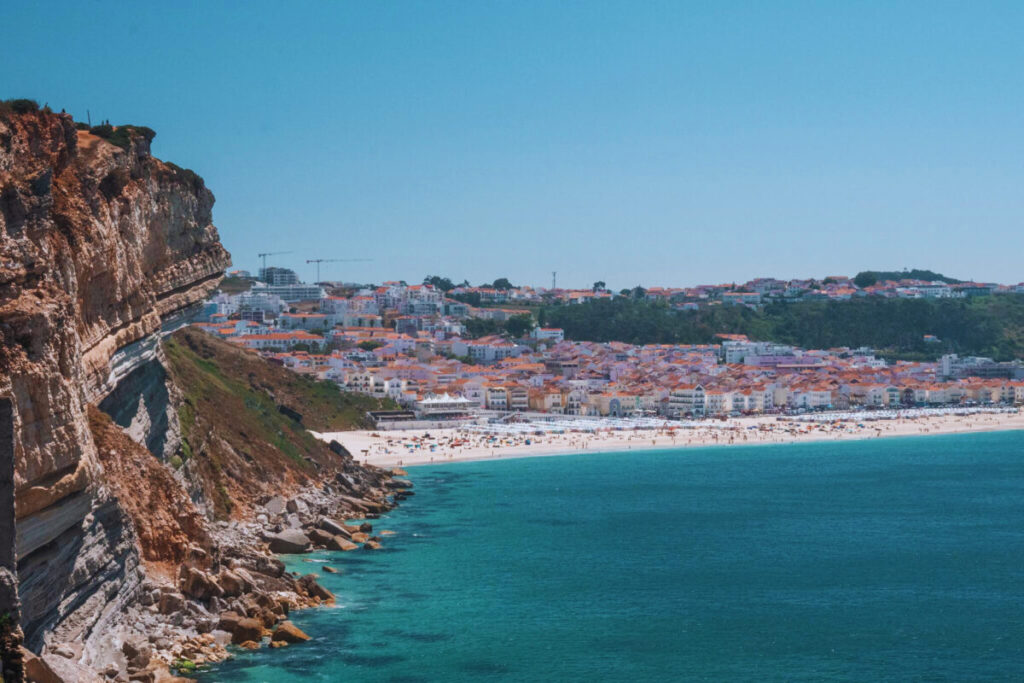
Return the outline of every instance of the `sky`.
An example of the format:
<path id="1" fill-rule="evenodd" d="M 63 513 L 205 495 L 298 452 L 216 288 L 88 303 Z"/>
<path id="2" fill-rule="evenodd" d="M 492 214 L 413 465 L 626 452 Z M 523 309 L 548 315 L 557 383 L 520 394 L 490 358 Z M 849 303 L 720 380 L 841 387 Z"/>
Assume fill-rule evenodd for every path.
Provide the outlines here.
<path id="1" fill-rule="evenodd" d="M 560 286 L 682 286 L 772 277 L 848 276 L 865 269 L 929 268 L 956 277 L 1008 283 L 1024 281 L 1024 39 L 1024 2 L 800 2 L 516 1 L 414 2 L 27 2 L 0 2 L 0 98 L 27 97 L 85 118 L 155 128 L 154 154 L 199 172 L 217 197 L 213 218 L 237 268 L 256 270 L 259 252 L 291 251 L 267 260 L 313 280 L 312 258 L 364 258 L 372 261 L 322 264 L 321 278 L 365 282 L 441 275 L 478 284 L 504 276 L 516 284 L 550 285 L 553 270 Z"/>

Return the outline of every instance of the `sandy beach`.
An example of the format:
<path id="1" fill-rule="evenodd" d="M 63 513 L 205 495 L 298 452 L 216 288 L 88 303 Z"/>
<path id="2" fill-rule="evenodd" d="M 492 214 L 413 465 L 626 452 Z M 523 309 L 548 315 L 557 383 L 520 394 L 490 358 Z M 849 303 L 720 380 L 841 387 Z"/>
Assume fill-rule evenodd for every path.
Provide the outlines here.
<path id="1" fill-rule="evenodd" d="M 449 462 L 558 455 L 576 453 L 715 446 L 796 443 L 1024 429 L 1024 412 L 982 413 L 971 415 L 942 415 L 911 418 L 905 417 L 868 421 L 869 413 L 857 418 L 818 423 L 790 420 L 780 421 L 774 416 L 741 417 L 722 421 L 707 421 L 690 428 L 682 428 L 650 429 L 532 434 L 488 434 L 478 431 L 459 429 L 388 431 L 356 431 L 313 434 L 326 441 L 337 440 L 361 462 L 383 467 L 408 466 Z"/>

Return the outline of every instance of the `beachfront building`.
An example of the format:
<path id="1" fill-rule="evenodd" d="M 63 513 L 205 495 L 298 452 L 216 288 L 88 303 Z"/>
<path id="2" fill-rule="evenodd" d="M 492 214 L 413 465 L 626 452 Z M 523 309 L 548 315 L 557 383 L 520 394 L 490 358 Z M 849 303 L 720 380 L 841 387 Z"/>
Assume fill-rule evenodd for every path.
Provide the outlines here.
<path id="1" fill-rule="evenodd" d="M 448 418 L 467 414 L 477 407 L 476 403 L 461 396 L 452 396 L 446 393 L 440 395 L 430 394 L 416 401 L 415 410 L 418 416 L 424 418 Z"/>
<path id="2" fill-rule="evenodd" d="M 669 416 L 678 418 L 690 416 L 695 417 L 703 417 L 706 412 L 706 393 L 704 387 L 698 384 L 680 384 L 673 389 L 669 395 L 668 408 Z"/>

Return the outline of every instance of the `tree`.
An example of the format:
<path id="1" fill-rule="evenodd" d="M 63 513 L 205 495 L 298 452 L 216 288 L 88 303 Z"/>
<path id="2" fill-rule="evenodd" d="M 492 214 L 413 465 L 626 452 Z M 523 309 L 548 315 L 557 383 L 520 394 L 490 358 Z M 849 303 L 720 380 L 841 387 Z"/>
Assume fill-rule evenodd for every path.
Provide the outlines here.
<path id="1" fill-rule="evenodd" d="M 358 343 L 358 347 L 363 350 L 370 352 L 385 345 L 385 343 L 381 341 L 377 340 L 365 340 Z"/>
<path id="2" fill-rule="evenodd" d="M 520 338 L 525 336 L 534 329 L 535 325 L 531 314 L 523 314 L 510 317 L 505 324 L 505 330 L 514 338 Z"/>
<path id="3" fill-rule="evenodd" d="M 495 289 L 502 290 L 507 290 L 514 289 L 514 285 L 506 278 L 500 278 L 495 280 L 491 286 Z"/>
<path id="4" fill-rule="evenodd" d="M 455 286 L 451 279 L 446 277 L 434 276 L 428 276 L 424 278 L 423 283 L 431 285 L 443 292 L 447 292 L 455 288 Z"/>
<path id="5" fill-rule="evenodd" d="M 593 285 L 593 291 L 596 292 L 603 291 L 606 287 L 606 283 L 603 281 L 596 281 Z"/>
<path id="6" fill-rule="evenodd" d="M 865 288 L 876 284 L 877 278 L 873 273 L 865 271 L 857 274 L 854 279 L 854 283 L 860 288 Z"/>
<path id="7" fill-rule="evenodd" d="M 638 300 L 643 299 L 646 295 L 646 290 L 642 287 L 638 285 L 630 292 L 630 295 L 633 299 Z"/>

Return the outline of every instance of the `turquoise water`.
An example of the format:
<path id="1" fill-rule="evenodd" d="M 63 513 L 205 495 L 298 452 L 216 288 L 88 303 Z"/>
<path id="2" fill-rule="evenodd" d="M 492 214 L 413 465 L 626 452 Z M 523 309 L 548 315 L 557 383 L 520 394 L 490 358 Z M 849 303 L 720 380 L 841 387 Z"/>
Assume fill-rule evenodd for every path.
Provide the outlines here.
<path id="1" fill-rule="evenodd" d="M 293 620 L 315 640 L 283 650 L 244 653 L 206 676 L 207 681 L 364 681 L 977 680 L 1024 678 L 1024 432 L 820 444 L 695 449 L 524 459 L 413 468 L 418 494 L 374 527 L 398 532 L 385 540 L 385 551 L 317 554 L 345 573 L 323 576 L 323 583 L 338 595 L 341 608 L 301 611 Z M 289 558 L 289 568 L 306 572 L 320 568 L 301 557 Z"/>

